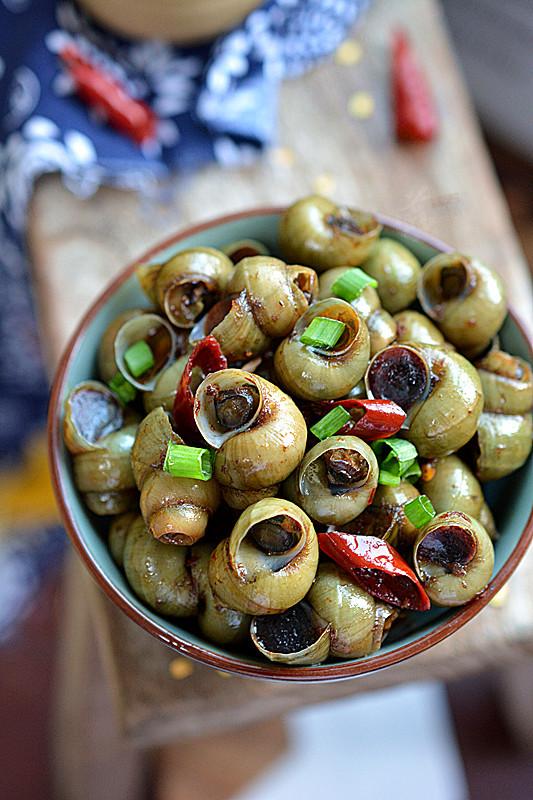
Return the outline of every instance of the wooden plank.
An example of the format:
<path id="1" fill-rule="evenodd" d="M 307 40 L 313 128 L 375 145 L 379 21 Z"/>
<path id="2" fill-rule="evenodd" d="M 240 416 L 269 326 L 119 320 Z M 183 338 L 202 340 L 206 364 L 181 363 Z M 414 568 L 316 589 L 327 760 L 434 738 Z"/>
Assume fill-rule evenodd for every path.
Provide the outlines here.
<path id="1" fill-rule="evenodd" d="M 287 83 L 282 90 L 279 149 L 252 166 L 226 170 L 214 165 L 191 177 L 172 179 L 176 197 L 170 206 L 147 209 L 136 196 L 105 188 L 88 200 L 73 199 L 54 176 L 42 180 L 34 196 L 29 239 L 34 257 L 36 285 L 51 363 L 55 362 L 67 336 L 86 307 L 117 271 L 151 244 L 190 222 L 252 206 L 283 203 L 326 185 L 339 200 L 403 218 L 496 266 L 504 276 L 513 303 L 528 321 L 533 315 L 526 267 L 459 74 L 436 3 L 425 0 L 390 0 L 375 3 L 359 35 L 366 51 L 362 63 L 352 68 L 329 62 L 303 78 Z M 299 705 L 420 678 L 445 678 L 507 660 L 531 648 L 533 640 L 533 556 L 527 558 L 512 581 L 507 606 L 487 609 L 465 629 L 427 653 L 386 672 L 347 683 L 317 688 L 273 685 L 239 678 L 225 679 L 212 670 L 198 665 L 188 679 L 176 683 L 168 674 L 172 654 L 133 625 L 92 588 L 90 598 L 124 728 L 131 739 L 142 744 L 199 735 L 281 713 Z M 387 92 L 388 41 L 397 22 L 407 26 L 432 83 L 443 123 L 439 139 L 430 146 L 399 146 L 391 139 Z M 357 90 L 370 91 L 376 102 L 375 116 L 365 121 L 351 118 L 346 110 L 349 97 Z"/>

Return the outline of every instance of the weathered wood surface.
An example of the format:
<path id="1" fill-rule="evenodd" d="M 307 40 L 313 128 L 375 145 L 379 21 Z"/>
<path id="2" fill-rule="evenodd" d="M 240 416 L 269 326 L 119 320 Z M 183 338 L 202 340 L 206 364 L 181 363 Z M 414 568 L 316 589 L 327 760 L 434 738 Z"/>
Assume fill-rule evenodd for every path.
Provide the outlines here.
<path id="1" fill-rule="evenodd" d="M 327 188 L 338 199 L 402 218 L 491 263 L 504 275 L 513 304 L 524 319 L 532 320 L 531 292 L 525 264 L 457 68 L 436 3 L 425 0 L 383 0 L 375 4 L 359 34 L 365 53 L 359 65 L 348 67 L 330 62 L 282 88 L 279 144 L 283 147 L 253 166 L 231 170 L 212 165 L 191 177 L 174 179 L 175 199 L 171 206 L 146 209 L 136 196 L 105 188 L 88 201 L 72 198 L 54 176 L 42 180 L 35 194 L 29 231 L 42 324 L 53 365 L 82 312 L 119 269 L 149 246 L 188 223 L 252 206 L 284 203 L 310 191 Z M 198 664 L 189 678 L 178 682 L 169 676 L 169 664 L 175 656 L 121 615 L 92 584 L 88 592 L 125 732 L 136 742 L 146 743 L 202 734 L 276 714 L 299 705 L 415 679 L 452 678 L 465 671 L 502 663 L 533 647 L 533 556 L 527 556 L 510 585 L 508 600 L 502 608 L 488 608 L 463 630 L 425 654 L 387 671 L 352 682 L 321 687 L 280 686 L 237 678 L 227 679 Z M 399 21 L 409 29 L 421 60 L 426 65 L 440 110 L 442 125 L 440 138 L 429 146 L 399 146 L 391 139 L 387 92 L 388 47 L 391 31 Z M 368 120 L 353 119 L 346 110 L 349 97 L 358 90 L 370 91 L 376 102 L 375 114 Z"/>

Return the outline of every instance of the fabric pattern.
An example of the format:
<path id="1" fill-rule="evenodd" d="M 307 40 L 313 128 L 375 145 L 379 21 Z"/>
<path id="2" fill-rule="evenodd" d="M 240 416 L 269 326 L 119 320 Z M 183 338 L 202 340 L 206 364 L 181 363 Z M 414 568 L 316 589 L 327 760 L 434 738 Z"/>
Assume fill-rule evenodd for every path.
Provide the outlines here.
<path id="1" fill-rule="evenodd" d="M 44 423 L 48 388 L 42 363 L 27 268 L 24 240 L 27 207 L 35 179 L 44 173 L 59 172 L 66 186 L 80 196 L 89 196 L 103 183 L 136 190 L 149 196 L 157 192 L 157 182 L 172 170 L 190 171 L 212 160 L 228 166 L 250 161 L 274 138 L 278 88 L 280 80 L 298 75 L 339 46 L 347 30 L 367 4 L 367 0 L 270 0 L 249 15 L 239 27 L 210 44 L 183 48 L 151 40 L 133 42 L 115 36 L 96 25 L 70 0 L 0 0 L 0 281 L 2 301 L 0 308 L 0 467 L 18 460 L 26 436 Z M 113 128 L 74 94 L 73 81 L 60 55 L 71 46 L 88 62 L 121 84 L 132 98 L 146 102 L 158 118 L 154 138 L 140 145 Z M 0 552 L 0 573 L 4 574 L 9 558 L 5 545 Z M 28 552 L 35 551 L 35 537 L 27 536 Z M 0 581 L 0 607 L 4 588 L 13 581 Z M 18 537 L 16 563 L 20 563 L 21 544 Z"/>

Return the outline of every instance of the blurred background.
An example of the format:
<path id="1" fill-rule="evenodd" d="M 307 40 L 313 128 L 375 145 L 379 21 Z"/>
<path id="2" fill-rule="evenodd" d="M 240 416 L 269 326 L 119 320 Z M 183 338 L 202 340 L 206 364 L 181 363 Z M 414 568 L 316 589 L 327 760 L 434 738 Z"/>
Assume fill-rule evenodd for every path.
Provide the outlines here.
<path id="1" fill-rule="evenodd" d="M 82 649 L 71 635 L 77 621 L 66 617 L 72 595 L 89 591 L 78 572 L 66 590 L 63 578 L 68 549 L 48 478 L 45 426 L 49 381 L 62 350 L 81 315 L 117 271 L 150 245 L 189 223 L 249 206 L 281 204 L 312 191 L 400 217 L 486 259 L 505 275 L 513 299 L 531 329 L 531 288 L 525 263 L 533 261 L 533 8 L 528 0 L 373 0 L 271 0 L 263 4 L 253 0 L 0 0 L 0 483 L 0 642 L 1 796 L 18 798 L 142 797 L 169 800 L 284 800 L 304 791 L 310 800 L 335 791 L 372 798 L 432 796 L 443 800 L 529 798 L 533 781 L 533 601 L 526 566 L 495 600 L 472 635 L 472 652 L 445 664 L 436 656 L 427 671 L 402 672 L 402 686 L 383 689 L 366 681 L 364 690 L 346 688 L 344 698 L 316 706 L 311 690 L 302 707 L 281 719 L 248 718 L 244 731 L 217 732 L 176 745 L 159 733 L 135 750 L 119 738 L 106 687 L 111 673 L 101 666 L 92 634 Z M 398 28 L 406 31 L 435 105 L 439 126 L 429 142 L 404 142 L 395 128 L 390 96 L 392 39 Z M 70 667 L 82 676 L 82 653 L 103 695 L 87 690 L 85 720 L 61 718 Z M 202 685 L 195 667 L 173 658 L 168 679 L 180 697 Z M 222 675 L 211 701 L 227 685 Z M 102 765 L 101 784 L 89 774 Z"/>

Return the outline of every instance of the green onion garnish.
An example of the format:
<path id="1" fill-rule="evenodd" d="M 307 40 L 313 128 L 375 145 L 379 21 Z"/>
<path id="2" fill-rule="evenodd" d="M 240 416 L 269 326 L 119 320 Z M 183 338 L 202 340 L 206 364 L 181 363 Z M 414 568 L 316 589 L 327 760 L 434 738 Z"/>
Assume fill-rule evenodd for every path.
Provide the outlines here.
<path id="1" fill-rule="evenodd" d="M 335 346 L 343 334 L 346 324 L 339 320 L 319 316 L 314 318 L 301 335 L 300 340 L 303 344 L 324 349 L 329 349 Z"/>
<path id="2" fill-rule="evenodd" d="M 151 349 L 145 340 L 140 340 L 128 348 L 124 355 L 124 359 L 131 374 L 135 377 L 142 375 L 156 363 Z"/>
<path id="3" fill-rule="evenodd" d="M 418 461 L 414 461 L 412 465 L 407 468 L 402 474 L 402 479 L 411 481 L 412 483 L 416 482 L 421 475 L 421 469 Z"/>
<path id="4" fill-rule="evenodd" d="M 109 382 L 108 384 L 111 389 L 119 398 L 123 404 L 127 404 L 135 399 L 137 392 L 136 388 L 118 371 Z"/>
<path id="5" fill-rule="evenodd" d="M 309 429 L 320 441 L 333 435 L 345 425 L 351 418 L 349 412 L 341 406 L 337 406 L 332 409 Z"/>
<path id="6" fill-rule="evenodd" d="M 429 498 L 425 495 L 420 495 L 420 496 L 404 504 L 403 509 L 408 520 L 417 528 L 423 528 L 436 514 L 435 510 Z"/>
<path id="7" fill-rule="evenodd" d="M 209 480 L 212 476 L 212 461 L 211 452 L 205 448 L 193 447 L 169 442 L 163 466 L 163 470 L 176 477 L 180 477 L 196 479 L 204 481 Z"/>
<path id="8" fill-rule="evenodd" d="M 378 282 L 373 278 L 369 276 L 362 270 L 358 268 L 350 268 L 340 275 L 331 286 L 331 290 L 332 294 L 349 302 L 357 298 L 367 286 L 378 287 Z"/>
<path id="9" fill-rule="evenodd" d="M 380 472 L 378 481 L 381 485 L 398 486 L 402 479 L 416 479 L 420 474 L 420 469 L 417 462 L 418 453 L 414 445 L 406 440 L 392 437 L 391 438 L 378 440 L 373 443 L 372 447 L 380 463 Z M 383 457 L 386 450 L 390 451 Z"/>

